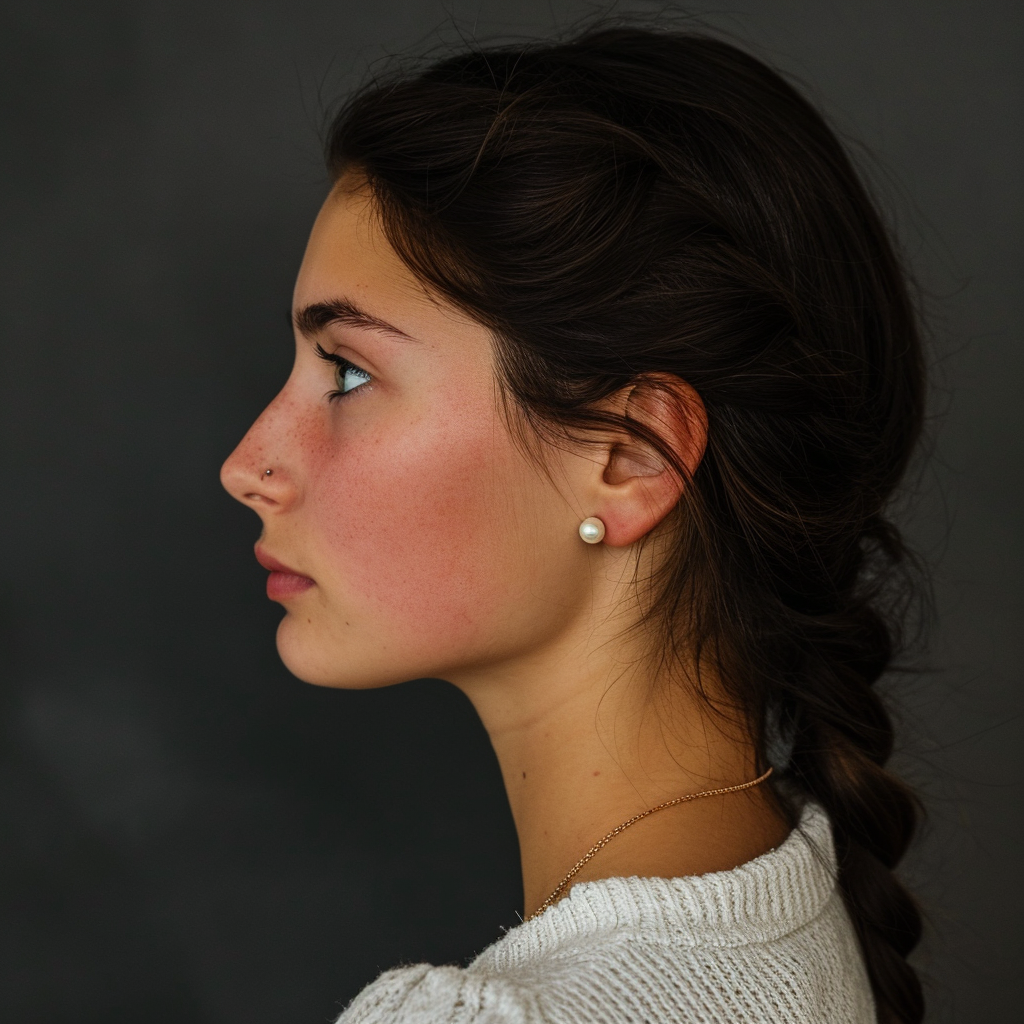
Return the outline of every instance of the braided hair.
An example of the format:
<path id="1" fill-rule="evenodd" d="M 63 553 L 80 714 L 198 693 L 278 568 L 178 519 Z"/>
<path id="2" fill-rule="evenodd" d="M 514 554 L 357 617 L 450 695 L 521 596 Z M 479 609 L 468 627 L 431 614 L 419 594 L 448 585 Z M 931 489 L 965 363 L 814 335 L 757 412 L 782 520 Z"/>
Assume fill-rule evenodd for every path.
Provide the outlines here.
<path id="1" fill-rule="evenodd" d="M 673 531 L 671 549 L 650 584 L 659 651 L 685 652 L 713 669 L 748 724 L 764 768 L 782 727 L 790 746 L 778 793 L 796 793 L 824 805 L 833 826 L 841 891 L 860 940 L 881 1023 L 915 1024 L 924 1016 L 920 983 L 906 959 L 922 930 L 915 902 L 893 873 L 914 833 L 918 810 L 912 792 L 884 768 L 893 748 L 893 725 L 876 687 L 898 650 L 909 555 L 885 512 L 913 453 L 923 419 L 924 363 L 913 303 L 887 231 L 843 148 L 818 112 L 780 75 L 733 45 L 699 34 L 605 26 L 561 42 L 469 49 L 417 70 L 372 83 L 347 100 L 330 128 L 326 157 L 336 178 L 353 167 L 368 180 L 385 232 L 405 262 L 428 284 L 493 330 L 502 389 L 537 428 L 583 433 L 610 420 L 597 404 L 625 386 L 656 386 L 667 374 L 684 380 L 699 393 L 709 418 L 707 448 L 664 529 Z M 668 445 L 632 418 L 614 422 L 655 447 L 686 476 Z"/>

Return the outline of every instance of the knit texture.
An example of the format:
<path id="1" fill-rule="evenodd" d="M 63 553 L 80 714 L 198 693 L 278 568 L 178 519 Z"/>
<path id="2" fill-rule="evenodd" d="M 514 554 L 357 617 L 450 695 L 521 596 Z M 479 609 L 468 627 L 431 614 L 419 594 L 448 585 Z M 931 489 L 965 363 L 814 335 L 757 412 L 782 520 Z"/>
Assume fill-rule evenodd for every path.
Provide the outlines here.
<path id="1" fill-rule="evenodd" d="M 875 1024 L 875 1007 L 858 942 L 836 884 L 835 853 L 828 816 L 818 805 L 807 804 L 797 827 L 778 848 L 733 870 L 679 878 L 617 877 L 574 885 L 568 896 L 538 917 L 513 928 L 465 968 L 420 964 L 387 971 L 355 998 L 337 1024 L 645 1024 Z"/>

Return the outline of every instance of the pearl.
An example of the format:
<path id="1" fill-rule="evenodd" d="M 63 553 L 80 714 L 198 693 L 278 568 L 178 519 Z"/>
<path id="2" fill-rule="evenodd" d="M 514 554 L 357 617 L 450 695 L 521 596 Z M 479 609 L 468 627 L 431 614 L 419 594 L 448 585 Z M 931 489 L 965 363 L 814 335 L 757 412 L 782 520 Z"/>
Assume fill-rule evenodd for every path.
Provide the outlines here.
<path id="1" fill-rule="evenodd" d="M 605 526 L 602 520 L 596 517 L 589 517 L 580 524 L 579 533 L 583 541 L 589 544 L 596 544 L 601 542 L 605 535 Z"/>

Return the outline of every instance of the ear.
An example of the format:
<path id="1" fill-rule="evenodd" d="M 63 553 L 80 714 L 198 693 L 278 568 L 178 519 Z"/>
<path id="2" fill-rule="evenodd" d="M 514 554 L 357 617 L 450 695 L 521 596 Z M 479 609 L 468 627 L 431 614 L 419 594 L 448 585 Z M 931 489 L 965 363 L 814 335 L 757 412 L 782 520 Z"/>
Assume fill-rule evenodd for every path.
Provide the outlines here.
<path id="1" fill-rule="evenodd" d="M 609 399 L 611 409 L 642 425 L 659 437 L 676 456 L 686 474 L 685 478 L 649 444 L 625 434 L 613 438 L 602 448 L 589 483 L 594 510 L 590 514 L 602 518 L 606 530 L 604 543 L 612 547 L 626 547 L 636 542 L 657 526 L 676 505 L 703 456 L 707 438 L 707 416 L 703 402 L 692 386 L 671 374 L 649 374 Z"/>

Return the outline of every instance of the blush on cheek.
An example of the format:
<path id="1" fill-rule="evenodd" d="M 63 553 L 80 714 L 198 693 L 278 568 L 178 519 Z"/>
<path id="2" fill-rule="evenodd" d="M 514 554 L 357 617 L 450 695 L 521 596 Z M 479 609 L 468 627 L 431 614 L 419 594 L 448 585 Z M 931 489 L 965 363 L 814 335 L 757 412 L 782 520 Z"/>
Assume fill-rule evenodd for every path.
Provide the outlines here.
<path id="1" fill-rule="evenodd" d="M 501 527 L 510 510 L 504 506 L 501 465 L 510 457 L 489 431 L 459 431 L 450 427 L 433 432 L 405 431 L 400 439 L 381 439 L 364 447 L 353 445 L 320 468 L 316 514 L 329 563 L 330 601 L 352 611 L 354 621 L 372 622 L 372 635 L 395 653 L 441 660 L 486 637 L 494 626 L 509 588 L 501 570 Z"/>

